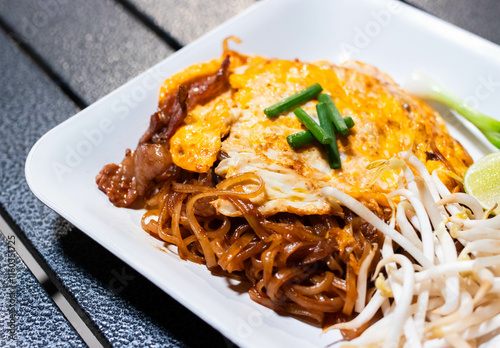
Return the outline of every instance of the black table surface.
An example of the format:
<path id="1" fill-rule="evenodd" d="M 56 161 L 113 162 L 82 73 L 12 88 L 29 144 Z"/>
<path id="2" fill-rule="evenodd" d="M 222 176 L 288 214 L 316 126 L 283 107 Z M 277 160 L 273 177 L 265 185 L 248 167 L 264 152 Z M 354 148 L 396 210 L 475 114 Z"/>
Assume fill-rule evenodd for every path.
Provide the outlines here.
<path id="1" fill-rule="evenodd" d="M 37 2 L 25 0 L 1 0 L 0 8 L 0 213 L 14 229 L 59 290 L 70 302 L 103 345 L 145 347 L 150 346 L 193 347 L 211 346 L 232 347 L 231 342 L 105 249 L 39 202 L 29 190 L 24 177 L 24 163 L 31 146 L 47 131 L 232 16 L 253 4 L 255 0 L 183 0 L 49 0 Z M 8 259 L 16 255 L 10 252 L 5 241 L 0 240 L 0 310 L 0 346 L 84 346 L 83 342 L 29 271 L 17 259 L 12 267 Z M 410 4 L 500 45 L 500 2 L 494 0 L 406 0 Z M 9 296 L 9 272 L 3 270 L 16 269 L 16 335 L 12 338 L 6 330 L 9 326 Z M 123 286 L 116 287 L 117 279 Z"/>

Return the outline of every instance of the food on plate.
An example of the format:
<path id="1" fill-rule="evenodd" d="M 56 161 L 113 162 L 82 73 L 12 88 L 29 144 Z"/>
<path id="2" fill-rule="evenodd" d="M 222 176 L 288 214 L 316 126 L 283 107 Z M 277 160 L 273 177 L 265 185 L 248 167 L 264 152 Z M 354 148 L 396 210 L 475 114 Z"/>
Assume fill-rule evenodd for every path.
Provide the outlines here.
<path id="1" fill-rule="evenodd" d="M 434 310 L 446 301 L 448 312 L 458 307 L 437 296 L 445 283 L 470 291 L 461 285 L 457 269 L 452 267 L 452 280 L 445 280 L 432 273 L 433 264 L 449 256 L 454 263 L 462 249 L 454 245 L 468 239 L 449 235 L 449 229 L 454 227 L 453 234 L 468 233 L 482 223 L 494 225 L 493 219 L 472 221 L 481 218 L 477 205 L 463 196 L 461 179 L 472 161 L 466 150 L 450 136 L 441 117 L 423 101 L 408 94 L 386 75 L 370 65 L 353 61 L 338 65 L 323 61 L 310 63 L 245 55 L 227 49 L 227 41 L 221 58 L 191 66 L 167 79 L 161 88 L 158 108 L 134 151 L 128 149 L 121 164 L 106 164 L 96 178 L 98 186 L 116 207 L 146 207 L 141 226 L 151 235 L 176 246 L 180 258 L 206 265 L 210 271 L 250 282 L 249 296 L 255 301 L 280 313 L 294 316 L 323 327 L 339 327 L 347 337 L 353 338 L 386 313 L 405 324 L 389 330 L 396 343 L 402 337 L 424 327 L 422 317 L 414 318 L 414 308 Z M 387 330 L 387 320 L 381 319 L 379 327 Z M 412 301 L 413 295 L 423 299 L 417 305 Z M 473 245 L 464 256 L 476 252 Z M 421 280 L 418 274 L 423 272 L 429 277 Z M 453 252 L 442 249 L 453 245 Z"/>

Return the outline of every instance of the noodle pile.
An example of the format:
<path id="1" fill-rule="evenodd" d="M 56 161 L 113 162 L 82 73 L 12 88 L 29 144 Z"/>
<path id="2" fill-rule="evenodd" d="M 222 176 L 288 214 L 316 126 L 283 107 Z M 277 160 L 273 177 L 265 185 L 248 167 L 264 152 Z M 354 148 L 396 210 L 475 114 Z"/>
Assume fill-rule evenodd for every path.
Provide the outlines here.
<path id="1" fill-rule="evenodd" d="M 260 215 L 249 199 L 257 196 L 263 192 L 264 184 L 258 176 L 252 173 L 242 174 L 222 181 L 214 186 L 212 174 L 196 174 L 179 169 L 170 182 L 163 184 L 156 195 L 147 202 L 154 207 L 143 216 L 142 225 L 146 231 L 177 247 L 180 258 L 207 265 L 207 269 L 251 282 L 249 294 L 253 300 L 280 313 L 292 315 L 319 326 L 347 320 L 353 313 L 358 293 L 357 277 L 360 272 L 366 275 L 368 269 L 361 267 L 366 259 L 378 254 L 376 245 L 382 240 L 375 229 L 347 210 L 341 212 L 344 218 L 329 216 L 307 216 L 302 218 L 292 214 L 283 213 L 266 219 Z M 230 218 L 216 213 L 210 202 L 219 197 L 227 199 L 242 213 L 243 218 Z"/>

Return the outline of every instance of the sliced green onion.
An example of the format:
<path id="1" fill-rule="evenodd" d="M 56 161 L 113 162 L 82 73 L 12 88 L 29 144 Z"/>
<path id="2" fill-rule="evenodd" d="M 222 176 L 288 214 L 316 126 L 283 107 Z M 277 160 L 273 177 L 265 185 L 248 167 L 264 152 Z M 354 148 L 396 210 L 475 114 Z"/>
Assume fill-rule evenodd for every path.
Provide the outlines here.
<path id="1" fill-rule="evenodd" d="M 311 132 L 307 130 L 289 135 L 286 139 L 291 148 L 296 148 L 311 143 L 317 139 L 312 135 L 312 133 Z"/>
<path id="2" fill-rule="evenodd" d="M 336 139 L 334 133 L 334 127 L 331 121 L 331 111 L 326 103 L 321 102 L 316 105 L 316 108 L 319 121 L 321 126 L 326 132 L 329 135 L 334 139 L 331 143 L 325 145 L 328 161 L 331 169 L 336 169 L 341 168 L 340 156 L 339 153 Z"/>
<path id="3" fill-rule="evenodd" d="M 351 129 L 355 124 L 353 119 L 349 116 L 345 117 L 343 119 L 348 129 Z M 335 130 L 337 132 L 338 132 L 336 128 Z"/>
<path id="4" fill-rule="evenodd" d="M 305 130 L 307 131 L 303 131 L 295 133 L 290 135 L 286 138 L 289 145 L 293 148 L 295 148 L 309 144 L 316 140 L 316 139 L 309 130 Z M 353 127 L 355 124 L 352 118 L 350 117 L 345 117 L 344 120 L 346 124 L 349 129 Z M 338 132 L 335 128 L 334 131 L 335 133 L 339 133 Z"/>
<path id="5" fill-rule="evenodd" d="M 329 108 L 331 112 L 332 118 L 331 120 L 340 134 L 344 135 L 348 134 L 348 128 L 334 103 L 329 95 L 325 94 L 321 94 L 317 97 L 319 102 L 324 102 Z"/>
<path id="6" fill-rule="evenodd" d="M 301 107 L 294 109 L 294 113 L 299 119 L 308 129 L 319 142 L 323 144 L 327 144 L 333 141 L 333 137 L 326 133 L 326 131 L 307 114 Z"/>
<path id="7" fill-rule="evenodd" d="M 301 104 L 311 99 L 322 91 L 320 84 L 316 83 L 293 95 L 280 101 L 277 103 L 265 109 L 264 110 L 265 115 L 270 118 L 276 116 Z"/>

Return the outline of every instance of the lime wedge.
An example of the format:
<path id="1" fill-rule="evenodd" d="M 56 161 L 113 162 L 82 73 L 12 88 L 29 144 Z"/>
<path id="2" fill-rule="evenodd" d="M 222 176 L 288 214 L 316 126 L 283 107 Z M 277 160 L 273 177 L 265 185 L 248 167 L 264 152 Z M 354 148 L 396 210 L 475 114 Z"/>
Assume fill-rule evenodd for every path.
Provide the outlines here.
<path id="1" fill-rule="evenodd" d="M 495 214 L 500 214 L 500 152 L 495 152 L 484 157 L 472 165 L 467 171 L 464 178 L 464 187 L 466 192 L 476 198 L 482 205 L 486 209 L 491 209 L 497 202 L 499 206 L 495 210 Z"/>

